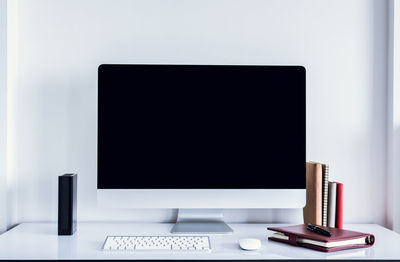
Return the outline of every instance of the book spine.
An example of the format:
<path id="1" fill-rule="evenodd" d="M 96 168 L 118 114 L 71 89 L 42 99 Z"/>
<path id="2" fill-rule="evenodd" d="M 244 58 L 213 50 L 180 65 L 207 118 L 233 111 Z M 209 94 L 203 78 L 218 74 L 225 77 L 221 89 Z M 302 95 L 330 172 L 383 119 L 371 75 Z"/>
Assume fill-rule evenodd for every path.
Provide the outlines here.
<path id="1" fill-rule="evenodd" d="M 336 183 L 330 182 L 329 181 L 328 196 L 328 227 L 335 227 L 336 213 Z"/>
<path id="2" fill-rule="evenodd" d="M 336 201 L 336 214 L 335 227 L 341 229 L 343 228 L 343 184 L 341 183 L 335 182 L 337 186 L 337 189 L 336 194 L 337 192 Z"/>
<path id="3" fill-rule="evenodd" d="M 328 217 L 328 188 L 329 170 L 329 166 L 328 164 L 324 164 L 322 165 L 323 173 L 323 191 L 322 210 L 322 226 L 327 226 L 328 222 L 327 223 Z"/>
<path id="4" fill-rule="evenodd" d="M 319 163 L 306 162 L 306 205 L 303 209 L 303 216 L 305 224 L 310 223 L 317 225 L 322 225 L 322 165 Z"/>

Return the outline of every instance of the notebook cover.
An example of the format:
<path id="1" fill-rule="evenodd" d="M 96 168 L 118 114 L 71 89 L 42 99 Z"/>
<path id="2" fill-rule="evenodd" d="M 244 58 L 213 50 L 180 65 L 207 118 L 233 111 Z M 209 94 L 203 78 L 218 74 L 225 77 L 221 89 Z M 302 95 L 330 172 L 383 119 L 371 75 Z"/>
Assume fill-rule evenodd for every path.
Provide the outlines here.
<path id="1" fill-rule="evenodd" d="M 308 162 L 306 164 L 306 204 L 303 210 L 304 223 L 311 223 L 317 225 L 322 225 L 322 166 L 320 163 Z"/>
<path id="2" fill-rule="evenodd" d="M 335 182 L 337 186 L 336 192 L 337 196 L 336 201 L 336 216 L 335 227 L 340 229 L 343 228 L 343 184 L 341 183 Z"/>
<path id="3" fill-rule="evenodd" d="M 329 188 L 328 193 L 329 191 L 328 204 L 328 227 L 335 227 L 336 213 L 336 187 L 337 187 L 336 183 L 332 182 L 329 182 Z"/>
<path id="4" fill-rule="evenodd" d="M 331 232 L 332 236 L 330 237 L 324 236 L 313 232 L 307 229 L 305 224 L 300 224 L 302 225 L 298 225 L 283 227 L 268 227 L 268 230 L 270 230 L 282 233 L 289 237 L 289 240 L 284 240 L 276 238 L 272 236 L 268 238 L 268 239 L 289 244 L 326 252 L 336 251 L 341 250 L 359 248 L 372 246 L 375 240 L 374 235 L 370 234 L 347 230 L 329 227 L 321 227 Z M 306 243 L 297 243 L 295 238 L 300 237 L 323 242 L 334 242 L 338 241 L 349 240 L 364 237 L 368 237 L 366 236 L 370 236 L 371 243 L 366 244 L 362 245 L 349 245 L 337 247 L 323 247 L 310 244 Z"/>

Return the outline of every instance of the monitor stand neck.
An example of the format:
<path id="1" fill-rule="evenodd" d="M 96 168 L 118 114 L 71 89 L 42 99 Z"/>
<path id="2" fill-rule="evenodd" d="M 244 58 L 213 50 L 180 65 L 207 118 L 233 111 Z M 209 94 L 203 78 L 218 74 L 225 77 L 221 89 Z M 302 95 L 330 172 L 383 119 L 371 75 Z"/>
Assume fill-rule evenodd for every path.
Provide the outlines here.
<path id="1" fill-rule="evenodd" d="M 233 229 L 228 226 L 223 220 L 223 216 L 222 209 L 179 209 L 178 214 L 177 221 L 173 228 L 172 227 L 171 233 L 191 233 L 224 234 L 228 234 L 233 232 Z"/>

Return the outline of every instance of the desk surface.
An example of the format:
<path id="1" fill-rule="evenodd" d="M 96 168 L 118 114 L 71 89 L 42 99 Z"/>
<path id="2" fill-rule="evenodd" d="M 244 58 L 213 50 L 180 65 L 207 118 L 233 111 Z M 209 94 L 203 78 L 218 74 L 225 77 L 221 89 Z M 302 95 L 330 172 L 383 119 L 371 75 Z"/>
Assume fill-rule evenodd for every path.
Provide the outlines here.
<path id="1" fill-rule="evenodd" d="M 229 224 L 234 230 L 234 234 L 226 235 L 210 235 L 212 249 L 212 253 L 191 253 L 141 252 L 102 251 L 101 247 L 107 235 L 168 235 L 173 224 L 160 223 L 156 224 L 122 223 L 78 223 L 77 232 L 72 236 L 57 236 L 57 223 L 23 223 L 0 236 L 0 259 L 208 259 L 212 260 L 225 259 L 244 259 L 248 260 L 257 259 L 345 259 L 349 258 L 360 259 L 400 259 L 400 235 L 383 227 L 373 224 L 351 224 L 345 225 L 346 229 L 364 232 L 373 233 L 377 239 L 373 247 L 368 248 L 348 250 L 331 253 L 326 253 L 293 246 L 268 240 L 267 237 L 274 232 L 266 231 L 268 224 Z M 242 251 L 238 245 L 238 239 L 246 237 L 259 238 L 262 242 L 262 248 L 257 251 Z"/>

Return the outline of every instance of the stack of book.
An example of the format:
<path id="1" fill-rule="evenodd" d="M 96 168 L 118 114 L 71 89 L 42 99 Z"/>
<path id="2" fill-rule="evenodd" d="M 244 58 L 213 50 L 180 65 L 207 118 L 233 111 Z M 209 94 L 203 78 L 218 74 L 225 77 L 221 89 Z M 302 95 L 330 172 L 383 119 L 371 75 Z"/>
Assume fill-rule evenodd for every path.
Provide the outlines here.
<path id="1" fill-rule="evenodd" d="M 373 234 L 359 232 L 334 228 L 326 228 L 330 231 L 330 236 L 315 233 L 309 230 L 308 229 L 307 225 L 302 224 L 300 225 L 296 225 L 281 227 L 268 227 L 268 230 L 275 231 L 268 239 L 271 240 L 312 249 L 327 252 L 366 247 L 372 246 L 375 242 L 375 238 Z"/>
<path id="2" fill-rule="evenodd" d="M 306 162 L 306 205 L 303 210 L 304 223 L 306 224 L 310 223 L 316 225 L 328 226 L 329 227 L 343 228 L 343 184 L 341 183 L 329 181 L 329 165 L 315 162 Z"/>

